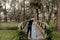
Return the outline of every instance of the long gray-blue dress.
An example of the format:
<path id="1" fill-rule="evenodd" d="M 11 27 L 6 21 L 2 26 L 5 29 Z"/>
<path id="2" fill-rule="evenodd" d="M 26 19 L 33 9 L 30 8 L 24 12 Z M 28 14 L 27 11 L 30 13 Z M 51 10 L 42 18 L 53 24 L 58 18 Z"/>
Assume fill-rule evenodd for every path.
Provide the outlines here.
<path id="1" fill-rule="evenodd" d="M 35 25 L 36 27 L 35 22 L 33 22 L 32 27 L 32 33 L 31 31 L 32 34 L 31 36 L 33 40 L 34 39 L 36 38 L 36 32 Z"/>

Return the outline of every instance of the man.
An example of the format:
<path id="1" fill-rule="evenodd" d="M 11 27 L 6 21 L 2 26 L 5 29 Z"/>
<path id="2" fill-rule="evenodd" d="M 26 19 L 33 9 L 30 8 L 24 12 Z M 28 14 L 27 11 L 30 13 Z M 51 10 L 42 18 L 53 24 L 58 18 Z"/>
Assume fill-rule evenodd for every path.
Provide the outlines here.
<path id="1" fill-rule="evenodd" d="M 32 24 L 34 20 L 34 15 L 28 22 L 27 33 L 27 37 L 29 33 L 30 30 L 30 37 L 31 39 L 31 34 L 32 28 Z"/>

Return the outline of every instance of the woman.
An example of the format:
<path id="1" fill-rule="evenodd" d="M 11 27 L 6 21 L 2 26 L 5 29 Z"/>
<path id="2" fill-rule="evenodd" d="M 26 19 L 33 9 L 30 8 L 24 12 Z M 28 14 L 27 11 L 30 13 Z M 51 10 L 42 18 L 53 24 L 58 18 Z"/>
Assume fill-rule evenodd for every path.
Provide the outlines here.
<path id="1" fill-rule="evenodd" d="M 36 32 L 36 28 L 35 28 L 37 23 L 36 20 L 36 19 L 35 17 L 32 25 L 32 33 L 31 31 L 32 36 L 31 34 L 32 39 L 35 39 L 37 37 Z"/>
<path id="2" fill-rule="evenodd" d="M 32 39 L 41 38 L 43 38 L 42 34 L 41 36 L 41 31 L 38 31 L 42 29 L 41 27 L 38 27 L 38 23 L 42 23 L 42 24 L 47 26 L 48 27 L 50 26 L 48 25 L 44 22 L 40 21 L 39 19 L 39 22 L 35 16 L 32 26 L 32 33 L 31 31 L 32 36 L 31 34 Z M 40 29 L 39 30 L 39 28 L 40 28 Z"/>

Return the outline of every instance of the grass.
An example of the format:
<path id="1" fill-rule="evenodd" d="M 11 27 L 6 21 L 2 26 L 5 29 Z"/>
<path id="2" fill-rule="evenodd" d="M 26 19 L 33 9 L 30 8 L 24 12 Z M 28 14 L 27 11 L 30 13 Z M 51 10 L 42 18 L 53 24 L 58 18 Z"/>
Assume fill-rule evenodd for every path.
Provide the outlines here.
<path id="1" fill-rule="evenodd" d="M 53 37 L 52 40 L 60 40 L 60 32 L 58 32 L 54 31 L 53 33 Z"/>
<path id="2" fill-rule="evenodd" d="M 12 39 L 17 40 L 18 40 L 18 31 L 16 30 L 0 30 L 0 40 L 14 40 Z M 10 27 L 16 27 L 20 24 L 16 22 L 9 22 L 7 23 L 1 23 L 1 27 L 3 28 Z"/>
<path id="3" fill-rule="evenodd" d="M 54 31 L 56 28 L 56 23 L 52 22 L 51 21 L 50 26 L 53 30 L 52 34 L 53 32 L 53 36 L 52 40 L 60 40 L 60 31 Z"/>
<path id="4" fill-rule="evenodd" d="M 0 30 L 0 40 L 14 40 L 12 39 L 17 40 L 18 40 L 18 31 L 16 30 Z"/>
<path id="5" fill-rule="evenodd" d="M 14 40 L 12 39 L 18 40 L 18 31 L 16 30 L 0 30 L 0 40 Z M 11 22 L 7 23 L 1 23 L 1 27 L 4 27 L 2 28 L 7 27 L 14 27 L 18 26 L 19 23 L 15 22 Z M 53 31 L 53 36 L 52 40 L 60 40 L 60 32 Z M 55 29 L 56 23 L 51 22 L 50 24 L 50 28 L 51 26 L 54 30 Z"/>
<path id="6" fill-rule="evenodd" d="M 19 23 L 15 22 L 9 22 L 7 23 L 1 23 L 1 27 L 14 27 L 18 26 Z"/>
<path id="7" fill-rule="evenodd" d="M 52 22 L 51 21 L 50 26 L 54 31 L 56 27 L 56 23 Z"/>

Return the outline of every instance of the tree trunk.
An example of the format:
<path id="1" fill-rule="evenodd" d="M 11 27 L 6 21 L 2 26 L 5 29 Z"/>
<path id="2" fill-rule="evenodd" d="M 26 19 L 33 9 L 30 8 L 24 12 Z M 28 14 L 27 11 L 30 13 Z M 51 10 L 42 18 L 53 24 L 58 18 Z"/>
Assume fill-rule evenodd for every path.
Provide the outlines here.
<path id="1" fill-rule="evenodd" d="M 57 0 L 58 9 L 57 12 L 58 10 L 57 15 L 57 26 L 56 28 L 59 32 L 60 28 L 60 0 Z"/>
<path id="2" fill-rule="evenodd" d="M 23 20 L 24 22 L 25 18 L 25 0 L 23 0 L 24 8 Z"/>
<path id="3" fill-rule="evenodd" d="M 49 25 L 51 19 L 52 11 L 49 15 L 48 19 L 48 23 L 47 21 L 48 25 Z"/>
<path id="4" fill-rule="evenodd" d="M 7 21 L 7 15 L 6 4 L 6 0 L 4 5 L 5 7 L 4 12 L 5 18 L 4 19 L 6 23 Z"/>
<path id="5" fill-rule="evenodd" d="M 36 7 L 37 16 L 37 20 L 39 20 L 39 13 L 37 8 Z"/>
<path id="6" fill-rule="evenodd" d="M 1 26 L 1 14 L 0 16 L 0 28 Z"/>

